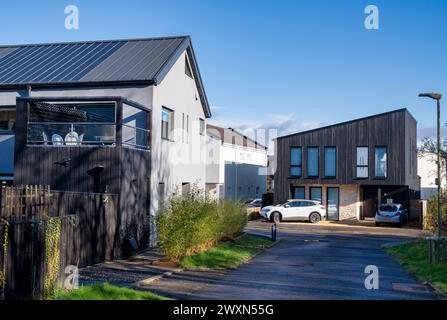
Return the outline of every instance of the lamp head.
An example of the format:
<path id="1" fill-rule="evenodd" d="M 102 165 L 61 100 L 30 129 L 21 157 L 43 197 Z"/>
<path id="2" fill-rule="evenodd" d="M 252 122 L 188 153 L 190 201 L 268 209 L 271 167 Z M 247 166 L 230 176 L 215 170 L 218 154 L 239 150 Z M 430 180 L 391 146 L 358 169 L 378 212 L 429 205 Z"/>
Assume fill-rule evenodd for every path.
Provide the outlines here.
<path id="1" fill-rule="evenodd" d="M 436 100 L 441 100 L 442 96 L 441 94 L 435 93 L 422 93 L 418 95 L 420 96 L 418 97 L 426 97 Z"/>

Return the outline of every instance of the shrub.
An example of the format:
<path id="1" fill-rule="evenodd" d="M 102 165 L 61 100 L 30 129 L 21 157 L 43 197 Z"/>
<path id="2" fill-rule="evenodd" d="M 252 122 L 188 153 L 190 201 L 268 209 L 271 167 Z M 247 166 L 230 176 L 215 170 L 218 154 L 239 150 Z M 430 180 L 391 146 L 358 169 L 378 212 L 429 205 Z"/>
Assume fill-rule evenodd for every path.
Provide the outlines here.
<path id="1" fill-rule="evenodd" d="M 170 199 L 165 207 L 160 209 L 156 221 L 159 246 L 170 260 L 179 261 L 184 257 L 203 251 L 217 244 L 220 240 L 227 239 L 234 239 L 237 235 L 241 234 L 247 222 L 246 215 L 241 203 L 225 200 L 221 202 L 212 200 L 205 196 L 205 192 L 193 187 L 191 191 L 181 196 L 174 196 Z"/>
<path id="2" fill-rule="evenodd" d="M 229 240 L 233 240 L 242 233 L 247 223 L 247 216 L 246 211 L 242 203 L 229 200 L 222 200 L 218 205 L 218 209 L 221 228 L 221 239 Z"/>
<path id="3" fill-rule="evenodd" d="M 425 218 L 424 225 L 425 228 L 431 231 L 437 230 L 437 218 L 438 220 L 437 211 L 437 199 L 438 199 L 437 195 L 432 195 L 428 201 L 427 209 L 427 213 Z M 444 232 L 446 228 L 446 193 L 444 190 L 441 194 L 441 211 L 442 221 Z"/>

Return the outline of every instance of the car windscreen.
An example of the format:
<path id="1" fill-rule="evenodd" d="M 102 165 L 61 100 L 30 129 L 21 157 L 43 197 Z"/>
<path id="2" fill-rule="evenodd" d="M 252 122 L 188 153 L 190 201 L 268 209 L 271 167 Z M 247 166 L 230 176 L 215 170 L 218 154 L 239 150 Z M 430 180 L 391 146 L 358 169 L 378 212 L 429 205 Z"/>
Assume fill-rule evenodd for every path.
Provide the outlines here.
<path id="1" fill-rule="evenodd" d="M 385 212 L 394 212 L 399 210 L 399 207 L 395 205 L 384 205 L 380 207 L 380 211 Z"/>

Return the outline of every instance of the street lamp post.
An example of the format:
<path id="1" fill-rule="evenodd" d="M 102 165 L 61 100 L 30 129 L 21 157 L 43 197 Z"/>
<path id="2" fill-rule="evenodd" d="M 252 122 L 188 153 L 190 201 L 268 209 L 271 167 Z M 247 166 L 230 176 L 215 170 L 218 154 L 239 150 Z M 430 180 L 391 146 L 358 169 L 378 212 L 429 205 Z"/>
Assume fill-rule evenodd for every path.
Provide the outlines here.
<path id="1" fill-rule="evenodd" d="M 437 101 L 437 177 L 438 175 L 437 183 L 438 191 L 437 204 L 438 232 L 438 236 L 440 239 L 442 235 L 441 228 L 442 224 L 441 211 L 441 136 L 440 113 L 440 101 L 443 95 L 435 93 L 421 93 L 418 97 L 427 97 L 433 99 Z"/>

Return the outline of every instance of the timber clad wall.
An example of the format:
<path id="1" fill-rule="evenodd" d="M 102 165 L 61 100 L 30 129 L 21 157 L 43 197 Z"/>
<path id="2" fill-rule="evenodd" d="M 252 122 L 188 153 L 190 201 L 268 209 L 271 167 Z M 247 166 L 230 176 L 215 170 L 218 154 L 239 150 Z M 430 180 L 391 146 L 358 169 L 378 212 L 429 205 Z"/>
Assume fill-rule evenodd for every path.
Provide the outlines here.
<path id="1" fill-rule="evenodd" d="M 40 298 L 43 291 L 45 275 L 47 271 L 47 265 L 45 261 L 45 241 L 46 223 L 49 219 L 60 220 L 61 227 L 58 245 L 60 252 L 60 275 L 62 280 L 65 276 L 64 271 L 66 266 L 71 265 L 82 267 L 113 259 L 121 255 L 124 237 L 130 233 L 137 236 L 136 240 L 140 243 L 148 242 L 148 231 L 149 217 L 131 222 L 128 216 L 118 214 L 119 197 L 115 194 L 92 194 L 68 192 L 55 192 L 45 187 L 2 187 L 0 195 L 0 218 L 5 219 L 0 222 L 0 234 L 4 244 L 3 238 L 7 227 L 8 240 L 6 244 L 6 256 L 3 247 L 0 251 L 0 270 L 6 270 L 6 276 L 5 299 L 23 299 Z M 8 220 L 8 224 L 3 223 Z"/>
<path id="2" fill-rule="evenodd" d="M 416 122 L 406 109 L 396 111 L 313 130 L 288 136 L 278 138 L 276 147 L 277 153 L 277 170 L 275 176 L 275 190 L 277 202 L 282 202 L 288 199 L 291 185 L 338 185 L 342 184 L 369 185 L 409 186 L 410 190 L 419 191 L 417 172 L 417 154 L 415 149 L 406 145 L 411 136 L 416 144 Z M 356 179 L 356 147 L 369 147 L 369 179 Z M 324 147 L 336 147 L 337 151 L 336 171 L 336 179 L 324 178 Z M 383 147 L 387 147 L 387 178 L 375 178 L 375 161 L 374 157 L 375 147 Z M 302 147 L 302 178 L 290 178 L 290 147 Z M 319 178 L 307 178 L 307 147 L 319 147 Z"/>
<path id="3" fill-rule="evenodd" d="M 27 144 L 27 130 L 28 100 L 23 98 L 17 99 L 17 111 L 15 157 L 15 185 L 47 185 L 40 195 L 30 202 L 28 195 L 29 187 L 15 187 L 11 189 L 3 189 L 0 211 L 0 217 L 9 223 L 9 245 L 7 256 L 0 259 L 0 263 L 7 267 L 7 282 L 6 299 L 29 299 L 41 296 L 45 271 L 45 221 L 49 219 L 61 220 L 60 257 L 61 275 L 68 264 L 82 267 L 114 259 L 122 256 L 128 243 L 126 239 L 134 238 L 140 250 L 149 246 L 150 226 L 150 197 L 151 151 L 122 146 L 121 129 L 122 102 L 119 98 L 103 97 L 103 101 L 116 101 L 116 138 L 115 145 L 105 146 L 100 145 L 62 146 Z M 93 98 L 66 98 L 75 101 L 88 101 Z M 42 227 L 33 231 L 32 227 L 37 221 Z M 148 128 L 151 128 L 151 112 L 148 112 Z M 0 229 L 0 233 L 4 235 L 5 224 Z M 43 198 L 43 202 L 34 200 Z"/>

